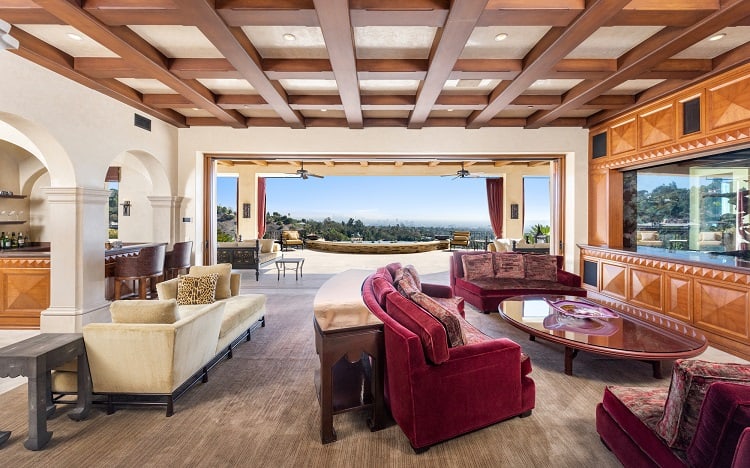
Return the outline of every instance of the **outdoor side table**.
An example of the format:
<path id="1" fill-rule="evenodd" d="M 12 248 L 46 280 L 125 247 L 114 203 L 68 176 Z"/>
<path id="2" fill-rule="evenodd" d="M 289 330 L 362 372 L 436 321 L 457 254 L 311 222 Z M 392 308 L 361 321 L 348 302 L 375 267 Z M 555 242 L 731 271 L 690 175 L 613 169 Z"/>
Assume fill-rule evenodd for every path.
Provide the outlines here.
<path id="1" fill-rule="evenodd" d="M 13 377 L 24 376 L 28 377 L 28 415 L 29 435 L 23 446 L 30 450 L 40 450 L 50 441 L 53 432 L 47 432 L 47 417 L 54 413 L 54 406 L 51 402 L 51 370 L 77 358 L 78 397 L 76 407 L 67 415 L 72 419 L 78 421 L 88 417 L 91 404 L 91 381 L 82 333 L 44 333 L 10 345 L 0 349 L 0 377 Z M 11 434 L 4 430 L 0 435 L 0 439 Z"/>
<path id="2" fill-rule="evenodd" d="M 294 267 L 295 275 L 295 282 L 299 276 L 302 276 L 302 267 L 304 263 L 304 258 L 283 257 L 276 260 L 275 264 L 277 271 L 277 281 L 279 281 L 281 276 L 282 271 L 285 278 L 286 269 L 292 269 L 291 265 L 295 266 Z"/>

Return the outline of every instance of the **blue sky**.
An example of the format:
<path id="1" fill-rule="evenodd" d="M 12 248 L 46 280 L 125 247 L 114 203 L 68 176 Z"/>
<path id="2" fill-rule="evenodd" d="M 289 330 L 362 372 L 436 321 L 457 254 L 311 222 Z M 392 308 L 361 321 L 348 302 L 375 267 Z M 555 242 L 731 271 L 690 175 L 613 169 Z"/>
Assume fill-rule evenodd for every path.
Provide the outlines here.
<path id="1" fill-rule="evenodd" d="M 267 178 L 267 211 L 285 214 L 297 219 L 306 218 L 318 220 L 330 217 L 336 220 L 359 219 L 366 223 L 374 223 L 480 227 L 489 225 L 485 180 L 481 178 L 455 179 L 451 177 L 440 177 L 328 176 L 323 179 L 311 178 L 304 180 L 297 178 Z M 234 207 L 236 198 L 235 187 L 236 179 L 219 177 L 217 183 L 217 204 Z M 549 197 L 531 197 L 530 212 L 527 221 L 547 219 L 549 215 Z M 546 193 L 548 178 L 526 178 L 530 193 Z"/>

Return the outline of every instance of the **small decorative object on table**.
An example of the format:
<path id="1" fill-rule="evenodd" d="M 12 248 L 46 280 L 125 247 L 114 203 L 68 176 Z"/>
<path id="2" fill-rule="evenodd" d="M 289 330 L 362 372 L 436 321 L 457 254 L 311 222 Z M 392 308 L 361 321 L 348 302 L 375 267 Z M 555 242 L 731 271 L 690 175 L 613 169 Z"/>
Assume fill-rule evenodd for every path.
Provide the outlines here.
<path id="1" fill-rule="evenodd" d="M 617 313 L 605 307 L 583 300 L 564 300 L 552 301 L 546 298 L 544 300 L 560 314 L 575 318 L 614 318 L 618 317 Z"/>

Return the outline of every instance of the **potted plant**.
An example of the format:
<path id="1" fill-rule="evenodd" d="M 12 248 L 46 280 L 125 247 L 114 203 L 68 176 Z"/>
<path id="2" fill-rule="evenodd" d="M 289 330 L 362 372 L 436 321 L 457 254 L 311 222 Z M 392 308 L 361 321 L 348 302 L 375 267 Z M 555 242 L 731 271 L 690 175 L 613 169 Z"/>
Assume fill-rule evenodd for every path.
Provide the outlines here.
<path id="1" fill-rule="evenodd" d="M 531 231 L 533 236 L 536 243 L 545 243 L 549 242 L 549 235 L 551 231 L 550 226 L 546 225 L 537 224 L 531 227 Z"/>

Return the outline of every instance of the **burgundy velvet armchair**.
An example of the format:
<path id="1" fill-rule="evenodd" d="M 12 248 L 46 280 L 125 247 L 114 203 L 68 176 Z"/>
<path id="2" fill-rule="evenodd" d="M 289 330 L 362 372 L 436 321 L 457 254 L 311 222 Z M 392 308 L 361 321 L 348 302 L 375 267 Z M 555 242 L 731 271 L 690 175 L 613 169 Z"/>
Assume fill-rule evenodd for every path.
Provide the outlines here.
<path id="1" fill-rule="evenodd" d="M 508 339 L 495 339 L 487 337 L 466 322 L 464 331 L 469 344 L 449 348 L 445 329 L 438 320 L 394 288 L 391 273 L 385 268 L 381 268 L 367 279 L 363 286 L 363 299 L 372 312 L 384 322 L 384 332 L 386 357 L 385 396 L 392 415 L 416 452 L 424 451 L 432 445 L 513 417 L 530 415 L 535 401 L 535 388 L 533 380 L 528 375 L 531 371 L 531 361 L 522 353 L 519 345 Z M 451 292 L 448 286 L 422 284 L 422 290 L 451 297 Z"/>

